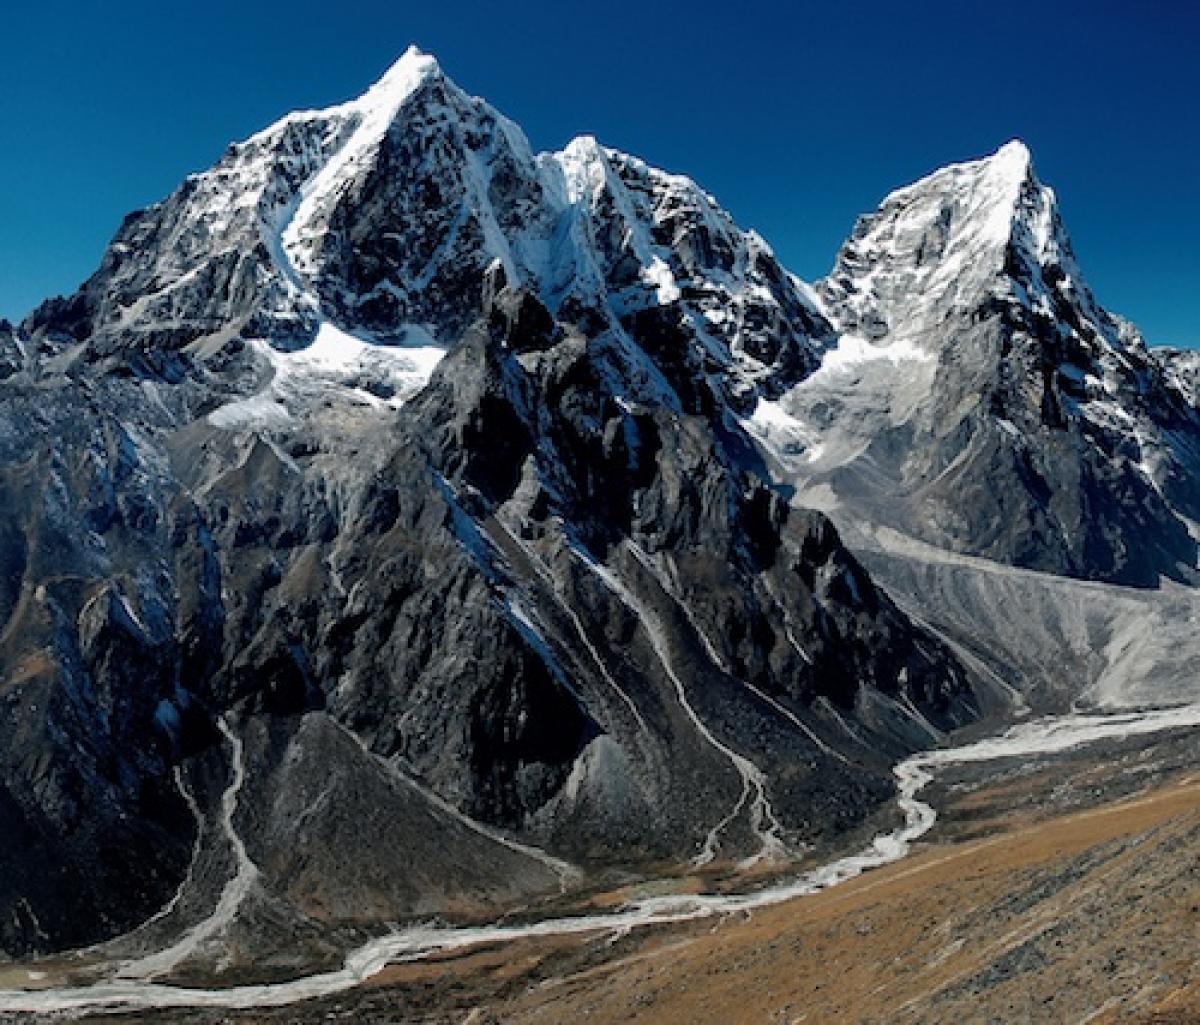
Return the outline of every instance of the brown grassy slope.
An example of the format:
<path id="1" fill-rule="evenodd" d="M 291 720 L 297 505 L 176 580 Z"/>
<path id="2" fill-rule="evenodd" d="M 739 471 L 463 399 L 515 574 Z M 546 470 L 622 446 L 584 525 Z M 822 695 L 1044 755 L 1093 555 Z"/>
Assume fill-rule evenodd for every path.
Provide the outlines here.
<path id="1" fill-rule="evenodd" d="M 493 1002 L 487 1011 L 503 1023 L 690 1023 L 922 1023 L 1014 1022 L 1171 1023 L 1200 1022 L 1200 781 L 1186 780 L 1133 799 L 1030 824 L 999 820 L 1008 831 L 992 838 L 935 847 L 824 894 L 788 903 L 686 938 L 665 933 L 639 940 L 622 958 Z"/>

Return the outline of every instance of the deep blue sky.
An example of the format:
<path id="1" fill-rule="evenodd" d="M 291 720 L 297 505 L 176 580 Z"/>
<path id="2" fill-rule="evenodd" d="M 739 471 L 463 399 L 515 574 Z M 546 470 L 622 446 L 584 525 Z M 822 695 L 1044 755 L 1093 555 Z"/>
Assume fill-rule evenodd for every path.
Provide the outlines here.
<path id="1" fill-rule="evenodd" d="M 1013 136 L 1030 143 L 1041 178 L 1056 187 L 1081 260 L 1102 302 L 1140 323 L 1152 343 L 1200 343 L 1200 8 L 1193 0 L 968 3 L 668 3 L 642 2 L 489 4 L 466 0 L 276 3 L 42 0 L 7 6 L 0 59 L 0 315 L 20 316 L 43 296 L 70 290 L 91 271 L 124 212 L 165 196 L 188 173 L 210 165 L 229 141 L 247 136 L 292 108 L 327 105 L 359 93 L 412 42 L 437 55 L 450 76 L 523 124 L 536 148 L 556 148 L 581 132 L 698 179 L 746 226 L 758 228 L 792 269 L 809 280 L 825 272 L 858 213 L 873 208 L 882 195 L 941 164 L 989 152 Z"/>

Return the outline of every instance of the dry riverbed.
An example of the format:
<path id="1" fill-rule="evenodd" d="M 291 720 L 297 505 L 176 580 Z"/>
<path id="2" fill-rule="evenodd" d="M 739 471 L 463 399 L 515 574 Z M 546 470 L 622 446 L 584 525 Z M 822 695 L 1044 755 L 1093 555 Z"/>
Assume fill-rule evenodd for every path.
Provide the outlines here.
<path id="1" fill-rule="evenodd" d="M 1097 746 L 1037 763 L 948 768 L 924 795 L 939 808 L 939 824 L 910 857 L 821 893 L 736 916 L 648 928 L 621 937 L 605 934 L 539 937 L 457 951 L 416 963 L 394 965 L 354 991 L 273 1011 L 141 1012 L 104 1018 L 115 1022 L 226 1022 L 246 1025 L 315 1022 L 558 1025 L 562 1023 L 856 1023 L 882 1025 L 1057 1023 L 1176 1025 L 1200 1022 L 1200 754 L 1194 734 Z"/>

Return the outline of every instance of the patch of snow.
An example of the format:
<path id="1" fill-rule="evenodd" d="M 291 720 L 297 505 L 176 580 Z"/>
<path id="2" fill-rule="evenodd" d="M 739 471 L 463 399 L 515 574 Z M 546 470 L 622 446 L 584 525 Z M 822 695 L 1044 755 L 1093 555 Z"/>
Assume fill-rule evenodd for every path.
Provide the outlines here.
<path id="1" fill-rule="evenodd" d="M 656 255 L 651 258 L 650 264 L 643 270 L 642 275 L 645 280 L 653 286 L 660 304 L 668 304 L 679 300 L 682 294 L 668 265 L 661 257 Z"/>
<path id="2" fill-rule="evenodd" d="M 816 373 L 833 374 L 852 372 L 864 364 L 883 359 L 896 364 L 906 361 L 928 362 L 935 356 L 921 349 L 911 341 L 903 339 L 878 344 L 855 334 L 843 334 L 838 340 L 837 345 L 824 353 L 821 363 Z"/>
<path id="3" fill-rule="evenodd" d="M 388 345 L 371 342 L 322 321 L 312 345 L 295 352 L 281 352 L 260 339 L 250 343 L 272 369 L 272 378 L 260 393 L 222 406 L 208 414 L 209 423 L 223 429 L 262 428 L 267 429 L 284 427 L 292 418 L 294 412 L 310 406 L 314 397 L 334 395 L 374 408 L 395 409 L 426 385 L 446 351 L 423 325 L 407 325 L 405 345 Z M 385 392 L 386 398 L 374 393 L 373 388 Z"/>
<path id="4" fill-rule="evenodd" d="M 820 434 L 798 418 L 788 413 L 780 402 L 759 396 L 751 416 L 742 420 L 742 425 L 769 455 L 785 467 L 803 455 L 810 462 L 818 457 L 823 447 L 819 440 Z"/>
<path id="5" fill-rule="evenodd" d="M 284 427 L 290 421 L 291 416 L 287 409 L 274 395 L 272 388 L 261 393 L 225 404 L 209 413 L 207 419 L 212 426 L 227 430 L 235 430 L 253 427 L 268 429 Z"/>

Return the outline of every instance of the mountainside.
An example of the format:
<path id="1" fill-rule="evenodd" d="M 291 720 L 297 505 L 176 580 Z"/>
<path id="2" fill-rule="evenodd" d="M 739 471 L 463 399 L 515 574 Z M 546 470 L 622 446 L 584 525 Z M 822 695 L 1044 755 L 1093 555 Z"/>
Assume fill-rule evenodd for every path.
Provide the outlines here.
<path id="1" fill-rule="evenodd" d="M 158 204 L 127 216 L 91 279 L 0 334 L 0 834 L 0 949 L 13 956 L 99 944 L 84 955 L 126 980 L 286 977 L 332 965 L 365 933 L 414 918 L 491 918 L 594 886 L 699 870 L 712 881 L 781 869 L 890 820 L 896 760 L 976 721 L 1081 704 L 1144 705 L 1193 699 L 1200 447 L 1196 354 L 1148 348 L 1134 327 L 1100 308 L 1084 280 L 1054 201 L 1019 142 L 896 191 L 857 224 L 827 279 L 805 286 L 693 182 L 581 137 L 557 153 L 534 154 L 520 129 L 412 49 L 358 100 L 289 116 L 238 145 Z"/>
<path id="2" fill-rule="evenodd" d="M 156 978 L 195 968 L 238 969 L 239 951 L 270 972 L 329 955 L 328 933 L 418 915 L 487 913 L 609 869 L 693 863 L 778 865 L 853 828 L 891 796 L 890 762 L 1007 700 L 879 591 L 824 516 L 787 503 L 743 421 L 812 373 L 837 338 L 812 295 L 694 184 L 582 138 L 558 154 L 534 155 L 517 127 L 448 81 L 432 59 L 411 50 L 359 101 L 289 117 L 237 146 L 158 205 L 127 217 L 94 276 L 73 297 L 47 302 L 0 342 L 5 401 L 0 419 L 0 689 L 4 702 L 0 805 L 0 947 L 13 954 L 87 944 L 143 926 L 108 949 L 130 977 Z"/>
<path id="3" fill-rule="evenodd" d="M 877 212 L 860 219 L 829 277 L 816 284 L 820 307 L 841 334 L 819 368 L 780 400 L 759 408 L 752 423 L 806 503 L 884 524 L 934 545 L 1004 563 L 1087 579 L 1151 587 L 1162 577 L 1193 584 L 1197 576 L 1197 521 L 1200 517 L 1200 421 L 1185 358 L 1148 349 L 1135 327 L 1101 309 L 1083 278 L 1050 190 L 1036 179 L 1026 147 L 1014 141 L 985 160 L 949 167 L 887 197 Z"/>

